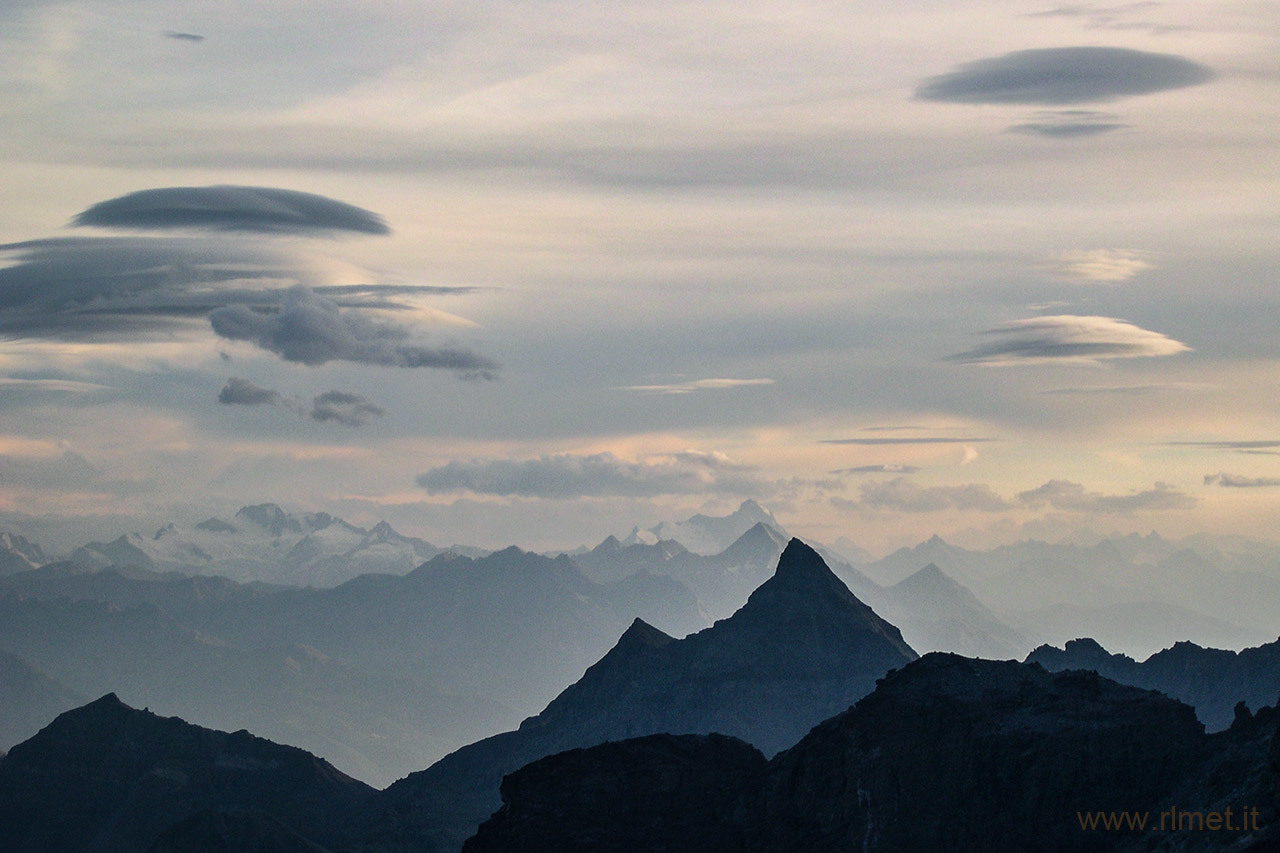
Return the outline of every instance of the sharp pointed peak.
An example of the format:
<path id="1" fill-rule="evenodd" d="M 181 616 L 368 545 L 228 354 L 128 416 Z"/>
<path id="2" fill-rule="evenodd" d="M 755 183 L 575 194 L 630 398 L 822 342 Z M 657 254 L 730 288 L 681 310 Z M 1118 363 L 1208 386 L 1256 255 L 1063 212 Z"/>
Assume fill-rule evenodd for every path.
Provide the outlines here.
<path id="1" fill-rule="evenodd" d="M 958 582 L 940 568 L 936 563 L 931 562 L 897 583 L 895 587 L 926 585 L 938 585 L 959 586 Z"/>
<path id="2" fill-rule="evenodd" d="M 620 637 L 614 647 L 641 645 L 657 648 L 667 645 L 675 639 L 659 629 L 649 624 L 639 617 L 636 617 L 628 628 Z"/>

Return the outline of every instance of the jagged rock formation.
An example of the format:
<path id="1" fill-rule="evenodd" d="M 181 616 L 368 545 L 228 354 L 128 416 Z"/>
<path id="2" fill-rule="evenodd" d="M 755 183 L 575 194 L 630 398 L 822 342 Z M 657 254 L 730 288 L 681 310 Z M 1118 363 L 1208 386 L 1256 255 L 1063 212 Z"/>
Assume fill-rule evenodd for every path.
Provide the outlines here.
<path id="1" fill-rule="evenodd" d="M 263 740 L 244 731 L 229 733 L 196 727 L 180 720 L 130 708 L 112 694 L 62 715 L 36 736 L 12 749 L 0 763 L 0 849 L 15 853 L 30 851 L 145 851 L 167 827 L 202 810 L 230 811 L 257 810 L 321 844 L 344 841 L 354 813 L 375 792 L 309 753 Z"/>
<path id="2" fill-rule="evenodd" d="M 703 631 L 678 641 L 637 620 L 608 654 L 536 716 L 525 720 L 517 731 L 494 736 L 462 749 L 389 788 L 384 795 L 394 822 L 403 814 L 408 834 L 430 840 L 444 850 L 455 849 L 498 804 L 498 787 L 503 775 L 546 755 L 616 739 L 655 733 L 722 733 L 742 738 L 770 754 L 790 745 L 821 720 L 849 706 L 873 688 L 877 677 L 916 658 L 897 630 L 852 595 L 811 548 L 793 539 L 780 559 L 774 576 L 757 589 L 739 612 Z"/>
<path id="3" fill-rule="evenodd" d="M 33 569 L 50 562 L 49 558 L 42 550 L 39 545 L 19 535 L 0 531 L 0 576 L 8 575 Z"/>
<path id="4" fill-rule="evenodd" d="M 1280 693 L 1280 640 L 1238 652 L 1205 648 L 1189 642 L 1180 642 L 1139 662 L 1125 655 L 1109 653 L 1093 639 L 1068 641 L 1062 649 L 1042 645 L 1029 654 L 1026 661 L 1039 663 L 1051 671 L 1067 669 L 1088 669 L 1121 683 L 1161 691 L 1194 707 L 1198 716 L 1211 732 L 1227 728 L 1235 719 L 1235 703 L 1243 701 L 1251 707 L 1261 707 L 1274 701 Z"/>
<path id="5" fill-rule="evenodd" d="M 549 758 L 508 777 L 503 787 L 504 807 L 466 844 L 466 853 L 611 850 L 636 851 L 695 849 L 705 853 L 845 851 L 1075 851 L 1114 849 L 1118 839 L 1080 830 L 1076 811 L 1152 807 L 1200 767 L 1205 755 L 1203 730 L 1188 707 L 1158 694 L 1116 684 L 1089 672 L 1048 673 L 1041 667 L 932 654 L 887 676 L 876 690 L 850 710 L 827 721 L 753 775 L 750 755 L 697 742 L 683 745 L 684 762 L 670 760 L 658 742 L 630 741 Z M 592 846 L 595 839 L 614 839 L 611 826 L 622 819 L 662 844 L 617 842 L 605 847 Z M 604 780 L 597 792 L 585 797 L 574 772 Z M 684 833 L 697 830 L 708 841 L 695 847 L 680 844 Z M 685 798 L 677 815 L 665 816 L 673 791 Z M 708 816 L 704 824 L 688 821 L 702 803 Z M 736 786 L 741 792 L 734 803 L 725 802 L 725 789 Z"/>

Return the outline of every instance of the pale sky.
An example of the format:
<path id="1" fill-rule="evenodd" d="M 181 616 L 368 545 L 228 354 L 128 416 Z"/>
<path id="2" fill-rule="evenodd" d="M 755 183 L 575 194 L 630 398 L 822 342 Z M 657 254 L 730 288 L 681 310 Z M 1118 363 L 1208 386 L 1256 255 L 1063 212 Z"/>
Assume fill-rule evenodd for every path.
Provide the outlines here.
<path id="1" fill-rule="evenodd" d="M 8 2 L 0 6 L 0 414 L 0 524 L 51 543 L 199 519 L 263 501 L 391 524 L 439 543 L 568 547 L 699 511 L 726 513 L 748 496 L 771 508 L 792 533 L 827 542 L 844 535 L 876 553 L 937 534 L 973 546 L 1076 530 L 1240 533 L 1270 539 L 1280 523 L 1280 7 L 1271 2 L 777 2 L 620 3 L 551 2 Z"/>

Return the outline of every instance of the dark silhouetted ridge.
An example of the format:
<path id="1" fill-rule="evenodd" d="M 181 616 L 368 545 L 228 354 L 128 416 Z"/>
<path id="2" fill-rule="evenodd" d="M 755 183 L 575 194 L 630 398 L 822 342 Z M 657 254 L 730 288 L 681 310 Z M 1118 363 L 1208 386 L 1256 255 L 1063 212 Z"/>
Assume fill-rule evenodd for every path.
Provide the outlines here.
<path id="1" fill-rule="evenodd" d="M 917 658 L 896 629 L 856 598 L 811 548 L 795 539 L 784 550 L 774 573 L 736 614 L 684 639 L 673 639 L 637 619 L 609 652 L 535 716 L 525 720 L 517 731 L 497 735 L 456 751 L 427 769 L 389 787 L 383 798 L 390 816 L 407 813 L 408 834 L 453 851 L 497 805 L 501 777 L 532 761 L 565 750 L 651 734 L 726 734 L 743 740 L 770 755 L 794 743 L 820 721 L 843 710 L 873 689 L 878 677 Z"/>
<path id="2" fill-rule="evenodd" d="M 262 739 L 245 732 L 220 732 L 128 707 L 113 693 L 63 714 L 32 738 L 14 747 L 0 764 L 0 848 L 6 851 L 49 850 L 145 851 L 165 828 L 201 810 L 236 812 L 254 808 L 321 844 L 342 841 L 359 806 L 375 792 L 308 752 Z"/>

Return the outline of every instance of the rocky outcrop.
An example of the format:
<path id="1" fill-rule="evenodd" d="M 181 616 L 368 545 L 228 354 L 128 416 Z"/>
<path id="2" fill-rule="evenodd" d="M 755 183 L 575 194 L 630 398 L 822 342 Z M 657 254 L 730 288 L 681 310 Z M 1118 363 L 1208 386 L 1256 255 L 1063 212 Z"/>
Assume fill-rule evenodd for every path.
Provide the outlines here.
<path id="1" fill-rule="evenodd" d="M 691 851 L 741 849 L 745 844 L 744 829 L 736 813 L 745 788 L 757 780 L 766 763 L 760 752 L 742 741 L 720 735 L 694 736 L 655 735 L 566 752 L 534 763 L 506 777 L 502 784 L 503 810 L 463 846 L 464 853 L 567 853 L 574 851 L 650 850 Z"/>
<path id="2" fill-rule="evenodd" d="M 1063 649 L 1045 645 L 1036 649 L 1026 658 L 1053 671 L 1068 669 L 1088 669 L 1121 683 L 1161 691 L 1194 707 L 1198 716 L 1210 731 L 1225 730 L 1234 720 L 1236 703 L 1243 701 L 1251 707 L 1261 707 L 1273 702 L 1280 693 L 1280 640 L 1237 652 L 1202 647 L 1190 642 L 1180 642 L 1139 662 L 1125 655 L 1109 653 L 1093 639 L 1077 639 L 1066 643 Z"/>
<path id="3" fill-rule="evenodd" d="M 502 790 L 504 805 L 467 846 L 469 853 L 500 849 L 539 851 L 552 814 L 561 822 L 554 832 L 562 850 L 696 850 L 705 853 L 845 851 L 1080 851 L 1114 849 L 1119 839 L 1080 830 L 1077 811 L 1150 808 L 1203 765 L 1206 739 L 1190 708 L 1156 693 L 1126 687 L 1086 672 L 1049 673 L 1041 667 L 932 654 L 886 677 L 875 691 L 848 711 L 825 722 L 756 772 L 745 758 L 735 763 L 707 741 L 685 745 L 686 763 L 670 762 L 652 743 L 632 741 L 551 757 L 507 778 Z M 617 820 L 642 829 L 653 842 L 627 842 L 610 834 Z M 674 789 L 684 792 L 679 813 L 668 819 L 666 795 Z M 594 794 L 579 787 L 582 773 L 604 781 Z M 732 805 L 722 798 L 730 786 L 741 793 Z M 647 779 L 652 789 L 622 783 L 627 779 Z M 690 818 L 701 810 L 710 816 L 704 824 Z M 608 846 L 591 847 L 592 839 L 608 839 Z"/>

